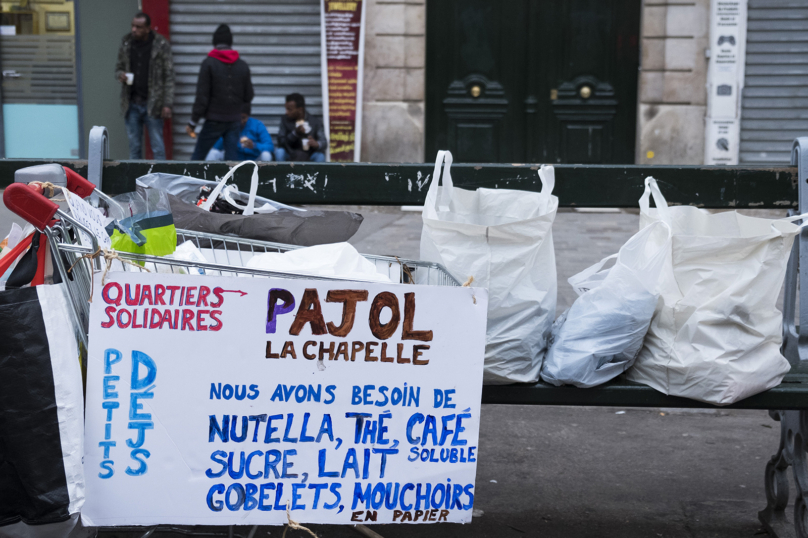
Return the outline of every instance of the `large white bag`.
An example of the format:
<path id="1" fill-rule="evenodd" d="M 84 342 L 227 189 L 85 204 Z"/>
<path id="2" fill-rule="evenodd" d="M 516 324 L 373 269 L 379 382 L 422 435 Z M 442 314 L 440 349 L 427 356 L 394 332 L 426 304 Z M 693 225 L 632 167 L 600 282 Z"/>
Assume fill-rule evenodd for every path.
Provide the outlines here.
<path id="1" fill-rule="evenodd" d="M 460 283 L 473 276 L 474 284 L 489 289 L 487 341 L 485 357 L 484 384 L 497 384 L 537 381 L 556 307 L 557 284 L 552 232 L 552 227 L 559 200 L 551 194 L 555 183 L 553 166 L 542 166 L 539 172 L 543 187 L 541 193 L 514 190 L 481 188 L 473 191 L 453 187 L 450 172 L 453 157 L 449 151 L 439 151 L 424 208 L 420 259 L 442 263 Z M 443 161 L 443 187 L 439 186 Z"/>
<path id="2" fill-rule="evenodd" d="M 645 191 L 640 200 L 640 228 L 660 220 L 670 223 L 673 232 L 671 265 L 666 269 L 660 284 L 661 300 L 635 365 L 627 374 L 629 379 L 646 384 L 666 394 L 686 397 L 718 405 L 727 405 L 778 385 L 791 366 L 781 354 L 782 316 L 776 306 L 793 240 L 801 227 L 791 223 L 803 216 L 776 220 L 748 217 L 733 211 L 714 214 L 689 206 L 668 207 L 654 179 L 647 177 Z M 649 195 L 653 195 L 657 210 L 649 207 Z"/>
<path id="3" fill-rule="evenodd" d="M 657 287 L 663 268 L 670 263 L 671 228 L 663 222 L 656 222 L 637 233 L 624 244 L 616 255 L 610 256 L 568 280 L 579 296 L 567 312 L 556 321 L 553 327 L 553 337 L 541 373 L 542 380 L 557 386 L 569 384 L 584 388 L 593 387 L 611 380 L 631 367 L 640 349 L 657 305 L 659 294 Z M 616 263 L 608 269 L 602 268 L 614 258 Z"/>
<path id="4" fill-rule="evenodd" d="M 348 242 L 319 245 L 282 252 L 268 252 L 255 255 L 245 264 L 247 268 L 264 269 L 277 272 L 326 277 L 333 277 L 366 281 L 391 282 L 388 276 L 378 271 L 375 264 L 363 256 Z"/>

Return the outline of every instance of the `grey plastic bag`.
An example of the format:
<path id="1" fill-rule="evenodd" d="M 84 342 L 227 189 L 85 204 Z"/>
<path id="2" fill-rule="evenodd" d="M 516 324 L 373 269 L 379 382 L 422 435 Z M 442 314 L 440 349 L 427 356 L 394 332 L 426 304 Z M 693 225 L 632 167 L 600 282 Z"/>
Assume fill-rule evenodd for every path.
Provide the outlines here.
<path id="1" fill-rule="evenodd" d="M 146 187 L 157 189 L 172 195 L 189 204 L 196 204 L 200 192 L 200 188 L 204 186 L 214 189 L 219 185 L 220 181 L 213 181 L 195 178 L 181 175 L 161 173 L 151 173 L 137 178 L 137 183 Z M 259 196 L 255 196 L 255 212 L 272 212 L 278 209 L 285 209 L 301 211 L 306 211 Z M 231 184 L 225 191 L 227 195 L 245 205 L 249 200 L 249 193 L 239 191 Z"/>
<path id="2" fill-rule="evenodd" d="M 541 371 L 541 380 L 556 385 L 569 384 L 584 388 L 593 387 L 611 380 L 632 366 L 641 349 L 659 298 L 658 284 L 665 262 L 670 260 L 671 230 L 667 224 L 659 222 L 648 227 L 634 235 L 620 250 L 618 254 L 608 257 L 568 280 L 580 296 L 573 304 L 553 325 L 550 346 Z M 607 270 L 602 269 L 611 259 L 616 259 L 615 265 Z"/>
<path id="3" fill-rule="evenodd" d="M 360 214 L 344 211 L 337 211 L 281 209 L 271 213 L 260 213 L 249 215 L 213 213 L 184 202 L 177 197 L 169 194 L 169 199 L 176 228 L 200 232 L 304 246 L 343 242 L 352 237 L 361 225 L 363 218 Z"/>
<path id="4" fill-rule="evenodd" d="M 200 232 L 304 246 L 344 242 L 353 236 L 363 221 L 361 214 L 342 211 L 307 210 L 290 206 L 256 195 L 258 184 L 257 165 L 251 161 L 245 161 L 235 166 L 220 181 L 211 181 L 173 174 L 153 173 L 142 176 L 136 180 L 139 186 L 162 191 L 168 194 L 176 228 Z M 207 208 L 220 193 L 232 205 L 244 208 L 244 214 L 213 213 L 196 205 L 202 187 L 212 188 L 211 199 L 202 206 Z M 234 171 L 244 165 L 253 165 L 253 171 L 250 192 L 240 192 L 233 184 L 226 185 Z"/>

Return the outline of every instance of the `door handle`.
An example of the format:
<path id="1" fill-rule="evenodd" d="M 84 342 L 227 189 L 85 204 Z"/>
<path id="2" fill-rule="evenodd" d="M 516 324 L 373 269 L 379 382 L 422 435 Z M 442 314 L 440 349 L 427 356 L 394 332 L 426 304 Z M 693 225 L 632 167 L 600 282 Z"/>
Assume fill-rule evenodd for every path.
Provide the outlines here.
<path id="1" fill-rule="evenodd" d="M 5 70 L 3 71 L 2 72 L 2 76 L 5 78 L 20 78 L 22 75 L 14 70 Z"/>

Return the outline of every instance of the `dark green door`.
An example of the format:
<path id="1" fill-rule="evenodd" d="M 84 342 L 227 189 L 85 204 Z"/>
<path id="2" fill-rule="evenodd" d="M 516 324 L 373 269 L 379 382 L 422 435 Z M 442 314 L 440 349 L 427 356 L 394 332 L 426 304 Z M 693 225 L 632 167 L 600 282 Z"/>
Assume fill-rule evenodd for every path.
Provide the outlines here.
<path id="1" fill-rule="evenodd" d="M 427 161 L 440 149 L 450 149 L 458 162 L 615 163 L 634 163 L 640 0 L 498 0 L 438 0 L 427 3 L 426 141 Z"/>

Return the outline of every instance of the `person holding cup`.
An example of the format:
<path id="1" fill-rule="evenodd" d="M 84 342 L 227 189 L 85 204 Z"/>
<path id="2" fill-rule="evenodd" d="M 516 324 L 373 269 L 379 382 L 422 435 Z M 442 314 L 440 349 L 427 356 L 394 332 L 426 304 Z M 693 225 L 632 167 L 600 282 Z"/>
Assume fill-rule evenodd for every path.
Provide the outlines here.
<path id="1" fill-rule="evenodd" d="M 144 124 L 148 130 L 150 143 L 155 160 L 166 160 L 163 136 L 163 121 L 171 117 L 174 98 L 174 68 L 171 47 L 167 39 L 151 30 L 151 19 L 146 13 L 138 12 L 132 20 L 131 32 L 124 36 L 119 50 L 115 70 L 115 77 L 122 84 L 121 99 L 121 108 L 125 119 L 127 134 L 129 139 L 130 159 L 142 159 L 142 145 Z"/>
<path id="2" fill-rule="evenodd" d="M 306 110 L 304 97 L 297 92 L 286 96 L 285 110 L 286 114 L 282 116 L 278 134 L 278 146 L 275 151 L 276 161 L 302 161 L 321 162 L 325 161 L 325 154 L 327 143 L 323 121 L 318 117 L 310 115 Z"/>

